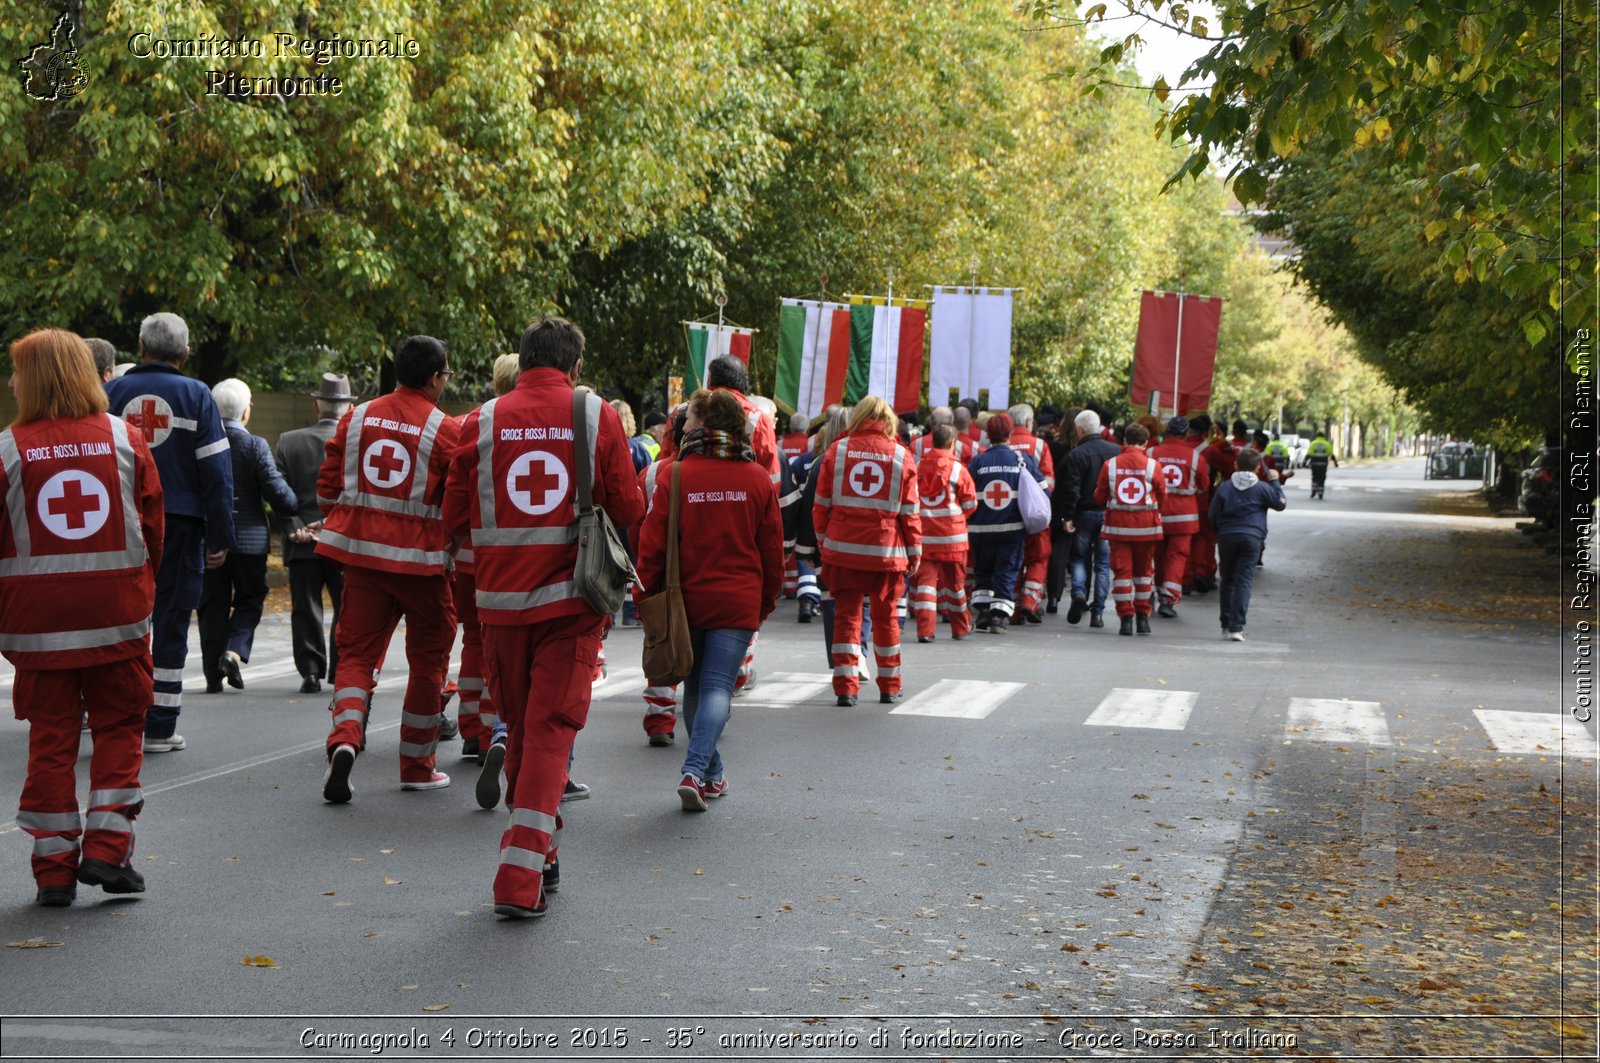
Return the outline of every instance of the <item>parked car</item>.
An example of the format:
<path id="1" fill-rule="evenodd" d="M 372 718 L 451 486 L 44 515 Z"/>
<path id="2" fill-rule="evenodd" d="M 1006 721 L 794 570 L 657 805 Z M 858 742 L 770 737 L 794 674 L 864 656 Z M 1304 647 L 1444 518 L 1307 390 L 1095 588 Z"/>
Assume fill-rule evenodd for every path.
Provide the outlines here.
<path id="1" fill-rule="evenodd" d="M 1546 525 L 1552 525 L 1558 513 L 1559 481 L 1562 465 L 1562 448 L 1558 446 L 1546 446 L 1531 465 L 1521 473 L 1521 489 L 1519 495 L 1519 511 Z"/>
<path id="2" fill-rule="evenodd" d="M 1425 479 L 1473 479 L 1483 477 L 1483 456 L 1470 441 L 1463 443 L 1451 442 L 1440 445 L 1431 451 L 1425 469 Z"/>

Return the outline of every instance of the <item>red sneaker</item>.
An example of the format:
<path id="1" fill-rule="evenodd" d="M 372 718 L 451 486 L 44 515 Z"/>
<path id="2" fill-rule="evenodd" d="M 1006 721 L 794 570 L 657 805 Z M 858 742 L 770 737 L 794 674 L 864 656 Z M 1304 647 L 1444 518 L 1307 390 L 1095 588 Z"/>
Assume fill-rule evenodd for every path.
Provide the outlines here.
<path id="1" fill-rule="evenodd" d="M 677 789 L 684 811 L 706 811 L 708 807 L 706 799 L 707 795 L 705 786 L 691 774 L 685 773 Z"/>
<path id="2" fill-rule="evenodd" d="M 726 777 L 714 782 L 707 782 L 701 786 L 705 798 L 710 799 L 718 798 L 727 793 L 729 785 Z"/>

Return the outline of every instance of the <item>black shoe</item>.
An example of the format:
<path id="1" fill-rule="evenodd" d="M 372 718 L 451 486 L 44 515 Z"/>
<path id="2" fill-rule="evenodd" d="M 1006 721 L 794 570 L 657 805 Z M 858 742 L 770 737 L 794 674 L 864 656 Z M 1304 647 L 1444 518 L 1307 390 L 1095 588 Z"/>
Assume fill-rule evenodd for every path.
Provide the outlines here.
<path id="1" fill-rule="evenodd" d="M 482 756 L 482 751 L 481 740 L 477 738 L 464 739 L 462 743 L 461 754 L 462 759 L 475 759 Z"/>
<path id="2" fill-rule="evenodd" d="M 222 693 L 224 685 L 221 679 L 212 680 L 208 679 L 206 683 L 205 693 L 209 694 Z"/>
<path id="3" fill-rule="evenodd" d="M 1134 636 L 1134 618 L 1131 616 L 1125 616 L 1120 618 L 1119 636 Z"/>
<path id="4" fill-rule="evenodd" d="M 1074 596 L 1068 609 L 1067 620 L 1069 624 L 1075 624 L 1079 623 L 1088 607 L 1085 599 Z"/>
<path id="5" fill-rule="evenodd" d="M 1170 603 L 1163 602 L 1157 609 L 1157 615 L 1167 619 L 1176 618 L 1177 614 L 1174 605 Z"/>
<path id="6" fill-rule="evenodd" d="M 1042 624 L 1042 616 L 1037 610 L 1029 609 L 1023 609 L 1022 614 L 1027 624 L 1038 625 Z"/>
<path id="7" fill-rule="evenodd" d="M 543 889 L 548 893 L 558 892 L 560 880 L 559 861 L 553 861 L 544 868 L 542 876 Z"/>
<path id="8" fill-rule="evenodd" d="M 1010 620 L 1001 614 L 991 614 L 986 630 L 992 634 L 1001 635 L 1005 634 L 1010 624 Z"/>
<path id="9" fill-rule="evenodd" d="M 1048 601 L 1045 612 L 1050 615 L 1057 615 L 1059 611 L 1058 599 L 1052 599 Z"/>
<path id="10" fill-rule="evenodd" d="M 890 692 L 880 692 L 880 697 L 879 699 L 881 704 L 895 704 L 904 700 L 904 694 L 901 692 L 888 693 Z"/>
<path id="11" fill-rule="evenodd" d="M 972 619 L 972 625 L 974 630 L 983 630 L 987 628 L 991 615 L 991 610 L 986 606 L 978 608 L 974 611 Z"/>
<path id="12" fill-rule="evenodd" d="M 839 707 L 853 707 L 857 705 L 858 701 L 857 695 L 849 694 L 838 695 L 836 699 L 836 705 Z"/>
<path id="13" fill-rule="evenodd" d="M 499 804 L 501 796 L 501 775 L 506 752 L 506 742 L 500 741 L 492 744 L 485 753 L 483 762 L 475 788 L 475 795 L 477 802 L 481 808 L 493 810 Z"/>
<path id="14" fill-rule="evenodd" d="M 1027 623 L 1025 610 L 1018 610 L 1009 617 L 1008 622 L 1009 626 L 1022 626 Z"/>
<path id="15" fill-rule="evenodd" d="M 559 803 L 566 803 L 571 801 L 588 799 L 591 795 L 591 788 L 586 784 L 572 781 L 569 777 Z"/>
<path id="16" fill-rule="evenodd" d="M 458 722 L 446 716 L 440 726 L 438 740 L 443 741 L 449 741 L 457 739 L 460 733 Z"/>
<path id="17" fill-rule="evenodd" d="M 811 623 L 817 611 L 817 606 L 808 598 L 800 600 L 798 615 L 798 622 L 803 624 L 807 623 Z"/>
<path id="18" fill-rule="evenodd" d="M 929 644 L 934 642 L 935 638 L 932 636 L 918 636 L 918 644 Z"/>
<path id="19" fill-rule="evenodd" d="M 76 882 L 58 885 L 44 886 L 37 887 L 36 904 L 41 907 L 57 908 L 72 906 L 76 893 Z"/>
<path id="20" fill-rule="evenodd" d="M 236 689 L 243 689 L 245 684 L 239 667 L 240 660 L 232 651 L 225 651 L 221 656 L 218 662 L 218 666 L 224 674 L 228 684 Z"/>
<path id="21" fill-rule="evenodd" d="M 648 736 L 648 744 L 652 747 L 666 747 L 674 744 L 675 738 L 673 732 L 652 734 Z"/>
<path id="22" fill-rule="evenodd" d="M 1105 625 L 1103 613 L 1096 612 L 1091 615 L 1090 624 L 1090 628 L 1103 628 Z"/>
<path id="23" fill-rule="evenodd" d="M 146 886 L 143 876 L 130 867 L 121 867 L 93 858 L 86 858 L 81 861 L 77 874 L 78 881 L 87 885 L 98 885 L 108 894 L 129 894 L 145 892 Z"/>
<path id="24" fill-rule="evenodd" d="M 321 682 L 317 677 L 311 676 L 305 676 L 299 689 L 302 694 L 311 694 L 318 693 L 322 690 Z"/>
<path id="25" fill-rule="evenodd" d="M 1140 614 L 1135 617 L 1135 629 L 1138 635 L 1147 635 L 1151 634 L 1151 629 L 1149 616 L 1144 614 Z"/>
<path id="26" fill-rule="evenodd" d="M 353 789 L 350 783 L 350 774 L 357 755 L 357 750 L 349 744 L 340 744 L 331 752 L 324 780 L 323 793 L 324 799 L 331 803 L 347 803 L 353 798 Z"/>
<path id="27" fill-rule="evenodd" d="M 509 919 L 530 919 L 544 916 L 548 910 L 548 899 L 543 888 L 537 905 L 531 908 L 519 906 L 507 903 L 495 903 L 494 908 L 496 915 Z"/>

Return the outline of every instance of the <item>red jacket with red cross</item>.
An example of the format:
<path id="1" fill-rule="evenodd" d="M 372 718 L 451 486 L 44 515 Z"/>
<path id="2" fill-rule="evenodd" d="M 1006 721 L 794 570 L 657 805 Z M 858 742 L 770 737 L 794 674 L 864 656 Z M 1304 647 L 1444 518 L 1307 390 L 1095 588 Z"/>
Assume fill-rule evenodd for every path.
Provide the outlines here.
<path id="1" fill-rule="evenodd" d="M 1165 483 L 1158 471 L 1159 464 L 1140 446 L 1124 446 L 1118 455 L 1108 460 L 1101 469 L 1094 497 L 1106 508 L 1101 535 L 1111 541 L 1159 540 L 1163 537 L 1161 507 L 1165 494 Z"/>
<path id="2" fill-rule="evenodd" d="M 1047 491 L 1053 491 L 1055 486 L 1053 458 L 1046 441 L 1036 436 L 1029 429 L 1018 427 L 1013 429 L 1007 444 L 1014 450 L 1031 455 L 1044 476 L 1043 485 Z"/>
<path id="3" fill-rule="evenodd" d="M 903 572 L 920 564 L 921 531 L 916 469 L 906 448 L 884 434 L 883 422 L 867 421 L 829 447 L 810 474 L 816 481 L 813 521 L 823 564 L 856 570 Z"/>
<path id="4" fill-rule="evenodd" d="M 586 430 L 580 440 L 573 426 L 573 388 L 564 371 L 542 367 L 523 371 L 514 389 L 468 415 L 450 469 L 444 501 L 444 523 L 453 536 L 469 536 L 475 560 L 476 603 L 482 624 L 514 626 L 594 613 L 573 585 L 577 553 L 576 447 L 585 446 L 592 475 L 592 500 L 619 527 L 630 527 L 643 517 L 643 505 L 626 436 L 616 410 L 590 391 L 585 398 Z"/>
<path id="5" fill-rule="evenodd" d="M 726 390 L 738 399 L 746 414 L 746 435 L 755 457 L 756 464 L 767 471 L 775 488 L 781 483 L 780 459 L 774 421 L 771 415 L 767 414 L 758 407 L 743 393 L 731 388 L 719 388 L 713 390 Z"/>
<path id="6" fill-rule="evenodd" d="M 324 519 L 316 554 L 343 563 L 369 569 L 409 575 L 443 575 L 451 543 L 441 517 L 445 478 L 459 432 L 455 422 L 418 388 L 402 387 L 389 394 L 360 405 L 345 414 L 328 442 L 318 481 L 318 496 Z"/>
<path id="7" fill-rule="evenodd" d="M 953 450 L 930 449 L 918 465 L 917 473 L 923 556 L 930 561 L 965 561 L 968 551 L 967 518 L 977 507 L 975 482 L 964 464 L 956 460 Z"/>
<path id="8" fill-rule="evenodd" d="M 1181 439 L 1170 439 L 1150 449 L 1150 456 L 1157 461 L 1165 489 L 1165 495 L 1161 508 L 1162 523 L 1165 536 L 1194 534 L 1199 528 L 1199 497 L 1209 482 L 1210 470 L 1197 449 Z"/>
<path id="9" fill-rule="evenodd" d="M 5 502 L 0 521 L 0 652 L 18 668 L 41 669 L 83 668 L 148 655 L 151 615 L 164 532 L 163 494 L 156 463 L 140 431 L 130 431 L 123 420 L 101 412 L 80 418 L 41 420 L 0 430 L 0 496 Z"/>

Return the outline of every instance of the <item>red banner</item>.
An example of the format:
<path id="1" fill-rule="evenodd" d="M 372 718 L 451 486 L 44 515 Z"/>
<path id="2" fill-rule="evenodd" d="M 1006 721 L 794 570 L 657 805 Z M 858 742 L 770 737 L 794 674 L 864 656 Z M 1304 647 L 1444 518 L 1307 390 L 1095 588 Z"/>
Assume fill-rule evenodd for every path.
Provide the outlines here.
<path id="1" fill-rule="evenodd" d="M 1147 406 L 1151 391 L 1159 392 L 1161 406 L 1183 414 L 1206 410 L 1210 400 L 1222 300 L 1216 297 L 1145 290 L 1142 294 L 1140 321 L 1135 350 L 1131 400 L 1136 407 Z M 1179 344 L 1180 298 L 1182 334 Z"/>

